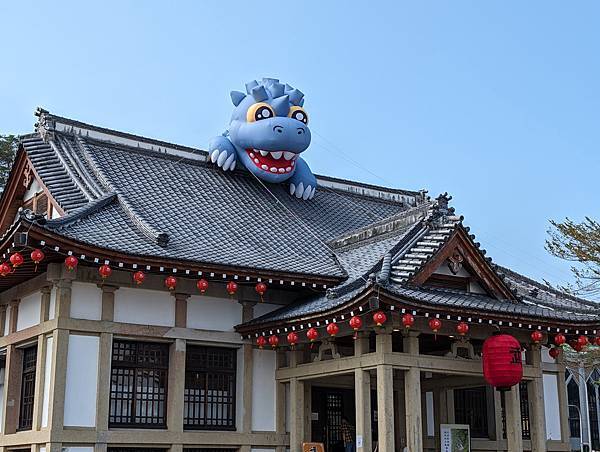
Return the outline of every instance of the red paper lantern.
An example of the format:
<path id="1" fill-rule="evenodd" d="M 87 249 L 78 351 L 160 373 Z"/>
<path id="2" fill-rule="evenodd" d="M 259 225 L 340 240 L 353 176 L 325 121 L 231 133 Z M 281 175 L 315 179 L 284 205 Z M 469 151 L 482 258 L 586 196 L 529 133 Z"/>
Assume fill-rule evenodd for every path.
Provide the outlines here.
<path id="1" fill-rule="evenodd" d="M 437 333 L 440 329 L 442 326 L 442 321 L 437 318 L 431 318 L 428 323 L 431 330 L 435 333 Z"/>
<path id="2" fill-rule="evenodd" d="M 549 350 L 549 354 L 553 359 L 557 359 L 560 354 L 560 348 L 554 347 L 556 348 L 552 348 Z"/>
<path id="3" fill-rule="evenodd" d="M 110 266 L 105 264 L 101 266 L 100 266 L 98 270 L 99 273 L 102 278 L 105 279 L 109 277 L 112 273 L 112 270 Z"/>
<path id="4" fill-rule="evenodd" d="M 43 252 L 39 249 L 34 249 L 31 253 L 31 258 L 33 262 L 37 265 L 38 264 L 43 260 L 45 256 Z"/>
<path id="5" fill-rule="evenodd" d="M 339 332 L 339 328 L 337 324 L 334 322 L 328 324 L 326 329 L 328 334 L 333 337 Z"/>
<path id="6" fill-rule="evenodd" d="M 1 265 L 0 263 L 0 275 L 4 277 L 5 276 L 9 274 L 12 270 L 9 264 L 5 262 L 4 261 Z"/>
<path id="7" fill-rule="evenodd" d="M 468 324 L 464 322 L 460 322 L 456 327 L 456 330 L 459 335 L 463 336 L 467 334 L 469 330 L 469 326 Z"/>
<path id="8" fill-rule="evenodd" d="M 589 342 L 587 336 L 582 335 L 577 338 L 577 343 L 581 348 L 582 349 L 589 344 Z"/>
<path id="9" fill-rule="evenodd" d="M 269 338 L 269 343 L 274 350 L 278 345 L 279 343 L 279 339 L 278 336 L 275 335 L 271 335 Z"/>
<path id="10" fill-rule="evenodd" d="M 403 325 L 406 329 L 408 329 L 412 327 L 415 321 L 415 319 L 413 315 L 409 313 L 407 313 L 403 315 L 401 320 Z"/>
<path id="11" fill-rule="evenodd" d="M 173 275 L 166 277 L 164 282 L 166 287 L 170 290 L 174 290 L 176 286 L 177 282 L 177 280 Z"/>
<path id="12" fill-rule="evenodd" d="M 554 341 L 555 345 L 560 346 L 566 343 L 567 340 L 564 334 L 560 333 L 559 333 L 554 337 Z"/>
<path id="13" fill-rule="evenodd" d="M 579 344 L 580 343 L 576 340 L 574 340 L 569 343 L 569 345 L 577 352 L 581 352 L 583 348 L 583 346 Z"/>
<path id="14" fill-rule="evenodd" d="M 142 271 L 136 271 L 133 275 L 132 277 L 134 281 L 137 285 L 139 285 L 143 283 L 145 279 L 145 273 Z"/>
<path id="15" fill-rule="evenodd" d="M 264 336 L 259 336 L 256 341 L 259 348 L 260 349 L 262 349 L 267 343 L 267 341 Z"/>
<path id="16" fill-rule="evenodd" d="M 600 346 L 600 336 L 597 336 L 594 340 L 594 345 L 599 346 Z"/>
<path id="17" fill-rule="evenodd" d="M 350 319 L 349 324 L 349 325 L 354 331 L 358 331 L 362 326 L 362 319 L 358 316 L 354 316 Z"/>
<path id="18" fill-rule="evenodd" d="M 227 283 L 226 289 L 230 296 L 232 296 L 237 292 L 238 286 L 234 281 L 231 281 Z"/>
<path id="19" fill-rule="evenodd" d="M 255 290 L 261 297 L 265 294 L 267 290 L 267 285 L 263 282 L 258 282 L 255 287 Z"/>
<path id="20" fill-rule="evenodd" d="M 530 336 L 532 341 L 536 344 L 539 344 L 543 339 L 543 334 L 539 331 L 535 330 L 537 331 L 533 331 Z"/>
<path id="21" fill-rule="evenodd" d="M 290 346 L 293 347 L 297 344 L 299 339 L 298 335 L 294 332 L 290 332 L 287 336 L 287 341 Z"/>
<path id="22" fill-rule="evenodd" d="M 13 266 L 15 268 L 23 264 L 24 260 L 23 256 L 18 252 L 16 252 L 10 256 L 10 261 Z"/>
<path id="23" fill-rule="evenodd" d="M 522 380 L 523 372 L 521 349 L 520 343 L 514 337 L 507 334 L 497 334 L 486 339 L 483 345 L 482 356 L 483 372 L 486 381 L 498 390 L 503 391 L 508 390 Z"/>
<path id="24" fill-rule="evenodd" d="M 77 267 L 78 263 L 78 259 L 74 256 L 73 255 L 69 255 L 65 260 L 65 266 L 68 271 L 72 271 L 73 270 Z"/>
<path id="25" fill-rule="evenodd" d="M 310 342 L 313 342 L 317 340 L 319 336 L 318 332 L 315 328 L 311 328 L 307 331 L 306 335 Z"/>
<path id="26" fill-rule="evenodd" d="M 201 279 L 197 281 L 197 287 L 201 294 L 204 294 L 206 291 L 209 285 L 208 281 L 204 279 Z"/>
<path id="27" fill-rule="evenodd" d="M 379 311 L 373 314 L 373 320 L 378 327 L 380 327 L 386 322 L 387 318 L 387 317 L 384 312 L 380 311 Z"/>

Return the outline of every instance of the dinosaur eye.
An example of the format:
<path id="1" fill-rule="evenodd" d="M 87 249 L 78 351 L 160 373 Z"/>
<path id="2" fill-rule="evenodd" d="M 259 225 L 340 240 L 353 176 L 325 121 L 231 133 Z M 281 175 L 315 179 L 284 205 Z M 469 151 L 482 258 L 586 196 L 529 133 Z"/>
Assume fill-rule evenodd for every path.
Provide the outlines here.
<path id="1" fill-rule="evenodd" d="M 288 116 L 301 122 L 305 124 L 309 123 L 308 122 L 308 118 L 307 114 L 303 109 L 302 107 L 298 106 L 292 106 L 290 109 Z"/>
<path id="2" fill-rule="evenodd" d="M 260 102 L 250 106 L 247 112 L 247 122 L 253 122 L 274 117 L 275 115 L 274 111 L 270 105 L 264 102 Z"/>

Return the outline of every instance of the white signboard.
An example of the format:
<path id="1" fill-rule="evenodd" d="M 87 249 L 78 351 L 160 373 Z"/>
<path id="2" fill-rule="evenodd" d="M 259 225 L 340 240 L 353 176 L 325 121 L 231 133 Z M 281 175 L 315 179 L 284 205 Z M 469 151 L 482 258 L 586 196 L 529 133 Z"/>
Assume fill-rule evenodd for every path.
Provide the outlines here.
<path id="1" fill-rule="evenodd" d="M 459 424 L 440 424 L 441 448 L 441 452 L 470 452 L 470 432 L 469 425 Z"/>

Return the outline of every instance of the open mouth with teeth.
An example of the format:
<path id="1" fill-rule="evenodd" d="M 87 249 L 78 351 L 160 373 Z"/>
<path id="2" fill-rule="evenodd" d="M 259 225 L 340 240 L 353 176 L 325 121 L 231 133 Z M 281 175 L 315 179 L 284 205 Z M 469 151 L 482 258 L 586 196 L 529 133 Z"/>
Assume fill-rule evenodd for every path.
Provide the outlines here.
<path id="1" fill-rule="evenodd" d="M 257 167 L 267 172 L 281 174 L 291 173 L 294 168 L 298 155 L 292 152 L 284 151 L 266 151 L 252 148 L 250 149 L 246 149 L 247 154 Z"/>

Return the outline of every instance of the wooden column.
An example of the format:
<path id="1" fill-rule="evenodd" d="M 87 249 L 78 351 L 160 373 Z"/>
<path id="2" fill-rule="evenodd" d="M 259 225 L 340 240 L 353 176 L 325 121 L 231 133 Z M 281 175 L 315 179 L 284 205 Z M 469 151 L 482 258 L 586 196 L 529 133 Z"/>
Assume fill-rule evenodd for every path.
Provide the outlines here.
<path id="1" fill-rule="evenodd" d="M 101 320 L 108 321 L 114 321 L 114 311 L 115 293 L 118 287 L 107 284 L 99 284 L 98 286 L 102 291 L 102 305 Z"/>
<path id="2" fill-rule="evenodd" d="M 71 300 L 72 280 L 68 279 L 61 279 L 56 282 L 55 286 L 57 291 L 56 294 L 55 318 L 66 318 L 70 317 Z"/>
<path id="3" fill-rule="evenodd" d="M 7 331 L 6 330 L 5 332 L 7 311 L 8 305 L 4 305 L 0 306 L 0 337 L 6 335 Z"/>
<path id="4" fill-rule="evenodd" d="M 18 314 L 20 299 L 16 299 L 9 302 L 10 307 L 9 314 L 8 334 L 16 333 L 17 329 Z"/>
<path id="5" fill-rule="evenodd" d="M 505 400 L 506 433 L 507 438 L 508 452 L 523 452 L 523 447 L 520 404 L 519 385 L 514 385 L 511 390 L 503 393 Z"/>
<path id="6" fill-rule="evenodd" d="M 113 336 L 111 333 L 101 333 L 99 341 L 99 356 L 98 377 L 97 400 L 96 423 L 96 428 L 97 432 L 104 432 L 108 431 L 108 423 L 110 404 L 111 372 L 111 364 Z"/>
<path id="7" fill-rule="evenodd" d="M 377 396 L 378 418 L 378 450 L 381 452 L 391 452 L 395 450 L 394 413 L 393 384 L 393 368 L 389 365 L 377 365 Z"/>
<path id="8" fill-rule="evenodd" d="M 369 337 L 367 333 L 363 332 L 358 332 L 357 338 L 354 342 L 354 348 L 355 356 L 361 356 L 369 352 Z"/>
<path id="9" fill-rule="evenodd" d="M 290 433 L 290 452 L 302 452 L 302 443 L 308 439 L 305 436 L 306 428 L 305 423 L 306 419 L 305 408 L 305 391 L 304 382 L 299 380 L 296 378 L 290 378 L 290 393 L 289 402 L 291 406 Z"/>
<path id="10" fill-rule="evenodd" d="M 186 341 L 183 339 L 176 339 L 170 347 L 168 383 L 167 420 L 167 426 L 170 431 L 183 432 L 184 402 L 185 380 L 186 348 Z"/>
<path id="11" fill-rule="evenodd" d="M 18 426 L 19 412 L 20 406 L 21 382 L 23 363 L 23 351 L 17 348 L 13 345 L 9 345 L 7 349 L 5 369 L 5 382 L 4 407 L 3 411 L 4 415 L 4 424 L 2 430 L 2 434 L 7 434 L 16 433 Z"/>
<path id="12" fill-rule="evenodd" d="M 533 452 L 545 452 L 547 436 L 546 434 L 545 415 L 542 362 L 541 349 L 541 345 L 533 345 L 529 353 L 530 357 L 530 361 L 535 370 L 535 375 L 533 379 L 527 383 L 530 413 L 531 447 Z"/>
<path id="13" fill-rule="evenodd" d="M 40 318 L 40 322 L 44 322 L 49 320 L 50 314 L 50 306 L 51 294 L 52 286 L 46 286 L 41 288 L 41 295 Z"/>
<path id="14" fill-rule="evenodd" d="M 423 431 L 422 427 L 423 421 L 421 399 L 421 377 L 419 368 L 412 368 L 404 373 L 405 388 L 406 426 L 407 447 L 409 452 L 423 451 Z M 419 333 L 414 331 L 409 331 L 405 336 L 403 342 L 403 347 L 406 353 L 413 355 L 419 355 Z"/>
<path id="15" fill-rule="evenodd" d="M 43 396 L 45 373 L 46 353 L 48 353 L 46 345 L 47 343 L 45 336 L 41 335 L 38 336 L 37 345 L 36 373 L 35 378 L 35 395 L 33 411 L 32 431 L 40 430 L 42 420 L 43 400 Z"/>
<path id="16" fill-rule="evenodd" d="M 355 398 L 356 420 L 356 433 L 357 445 L 356 450 L 359 452 L 372 452 L 371 413 L 371 381 L 370 372 L 359 368 L 355 370 Z M 358 447 L 359 439 L 362 438 L 362 447 Z"/>
<path id="17" fill-rule="evenodd" d="M 562 351 L 558 361 L 561 369 L 557 376 L 558 380 L 557 391 L 558 389 L 559 410 L 561 430 L 561 443 L 570 444 L 569 412 L 566 379 L 566 368 L 564 362 L 564 356 Z"/>
<path id="18" fill-rule="evenodd" d="M 53 333 L 52 349 L 53 359 L 52 361 L 49 408 L 49 414 L 48 426 L 54 431 L 59 432 L 63 430 L 64 418 L 64 407 L 66 380 L 67 361 L 69 338 L 69 330 L 57 329 Z M 68 291 L 69 299 L 66 305 L 70 306 L 70 285 Z M 57 308 L 57 317 L 60 311 Z"/>
<path id="19" fill-rule="evenodd" d="M 175 327 L 185 328 L 187 325 L 187 303 L 190 296 L 189 294 L 181 293 L 177 292 L 174 294 L 175 300 Z"/>

